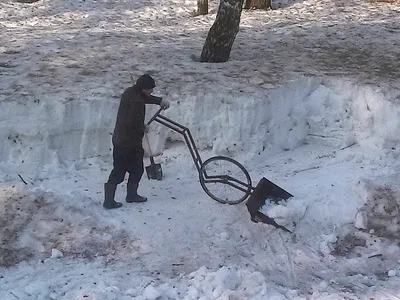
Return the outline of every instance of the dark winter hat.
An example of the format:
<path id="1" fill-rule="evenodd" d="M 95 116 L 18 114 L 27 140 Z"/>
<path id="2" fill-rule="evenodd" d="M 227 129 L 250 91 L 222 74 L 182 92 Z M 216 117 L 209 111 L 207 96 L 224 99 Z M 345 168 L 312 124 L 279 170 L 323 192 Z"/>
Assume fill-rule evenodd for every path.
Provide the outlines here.
<path id="1" fill-rule="evenodd" d="M 136 84 L 137 87 L 143 90 L 152 89 L 156 86 L 155 83 L 154 79 L 149 75 L 148 74 L 144 74 L 137 79 Z"/>

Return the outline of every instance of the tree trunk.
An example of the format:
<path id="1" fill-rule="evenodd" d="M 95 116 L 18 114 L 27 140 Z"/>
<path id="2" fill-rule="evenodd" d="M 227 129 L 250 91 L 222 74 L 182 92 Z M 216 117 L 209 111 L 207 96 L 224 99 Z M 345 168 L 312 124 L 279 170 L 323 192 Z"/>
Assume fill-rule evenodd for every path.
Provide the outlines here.
<path id="1" fill-rule="evenodd" d="M 219 62 L 224 62 L 228 61 L 234 41 L 239 30 L 239 26 L 243 4 L 244 0 L 221 0 L 215 21 L 209 32 L 202 50 L 200 61 L 203 62 L 210 62 L 214 63 Z"/>
<path id="2" fill-rule="evenodd" d="M 204 15 L 208 14 L 208 0 L 197 0 L 197 10 L 196 15 Z"/>
<path id="3" fill-rule="evenodd" d="M 244 8 L 247 9 L 266 9 L 271 8 L 272 10 L 271 4 L 271 0 L 246 0 Z"/>

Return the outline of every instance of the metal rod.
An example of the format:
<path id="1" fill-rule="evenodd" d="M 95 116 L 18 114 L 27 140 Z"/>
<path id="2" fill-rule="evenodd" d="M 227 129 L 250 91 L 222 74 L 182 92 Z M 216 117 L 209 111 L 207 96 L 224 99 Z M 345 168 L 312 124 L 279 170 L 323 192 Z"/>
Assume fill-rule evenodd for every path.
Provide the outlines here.
<path id="1" fill-rule="evenodd" d="M 161 107 L 152 117 L 148 122 L 147 125 L 151 125 L 149 124 L 152 123 L 160 114 L 163 109 Z"/>
<path id="2" fill-rule="evenodd" d="M 181 134 L 182 134 L 189 149 L 189 151 L 191 155 L 199 174 L 201 177 L 201 172 L 202 160 L 198 151 L 194 140 L 189 129 L 186 127 L 176 122 L 175 122 L 168 118 L 160 115 L 161 110 L 159 110 L 150 120 L 147 124 L 149 125 L 150 123 L 154 121 L 159 123 Z"/>
<path id="3" fill-rule="evenodd" d="M 197 147 L 194 147 L 195 154 L 200 164 L 200 166 L 202 165 L 202 161 L 199 153 L 197 149 Z M 192 144 L 193 145 L 195 145 L 195 142 L 191 133 L 188 129 L 187 132 L 187 133 Z"/>
<path id="4" fill-rule="evenodd" d="M 248 190 L 231 182 L 227 180 L 222 180 L 214 179 L 212 180 L 204 180 L 204 183 L 220 183 L 228 185 L 233 187 L 243 192 L 247 193 L 248 191 Z"/>
<path id="5" fill-rule="evenodd" d="M 185 130 L 183 135 L 185 139 L 186 143 L 188 147 L 193 160 L 198 171 L 200 175 L 201 163 L 196 156 L 195 151 L 196 150 L 194 150 L 196 146 L 193 144 L 191 144 L 191 142 L 185 133 L 187 133 Z"/>
<path id="6" fill-rule="evenodd" d="M 180 129 L 178 129 L 169 124 L 168 123 L 158 119 L 153 120 L 175 131 L 183 135 L 184 134 L 184 130 Z"/>
<path id="7" fill-rule="evenodd" d="M 210 176 L 205 173 L 205 177 L 207 180 L 210 179 L 216 179 L 220 178 L 220 180 L 225 181 L 231 181 L 235 182 L 239 184 L 243 184 L 241 185 L 246 186 L 248 185 L 246 183 L 235 178 L 227 175 L 216 175 Z"/>
<path id="8" fill-rule="evenodd" d="M 171 123 L 176 126 L 179 127 L 186 129 L 187 129 L 187 128 L 180 124 L 164 116 L 160 115 L 157 116 L 157 117 L 162 119 L 166 121 Z"/>

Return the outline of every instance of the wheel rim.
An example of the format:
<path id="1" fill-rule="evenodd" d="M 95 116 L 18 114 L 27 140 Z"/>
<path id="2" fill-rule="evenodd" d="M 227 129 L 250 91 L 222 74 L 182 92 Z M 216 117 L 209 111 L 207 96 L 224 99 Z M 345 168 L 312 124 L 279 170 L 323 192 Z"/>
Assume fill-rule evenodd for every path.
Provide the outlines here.
<path id="1" fill-rule="evenodd" d="M 245 200 L 251 192 L 251 179 L 246 169 L 238 162 L 228 157 L 220 156 L 214 157 L 207 160 L 202 164 L 200 178 L 200 182 L 205 192 L 213 199 L 222 203 L 236 204 Z"/>

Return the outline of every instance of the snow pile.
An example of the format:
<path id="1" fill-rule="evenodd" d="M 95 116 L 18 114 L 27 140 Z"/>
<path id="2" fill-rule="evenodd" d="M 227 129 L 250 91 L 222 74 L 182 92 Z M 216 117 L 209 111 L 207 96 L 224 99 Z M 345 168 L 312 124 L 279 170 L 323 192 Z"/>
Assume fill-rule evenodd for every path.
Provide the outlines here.
<path id="1" fill-rule="evenodd" d="M 186 295 L 183 299 L 187 300 L 204 299 L 216 299 L 220 300 L 229 299 L 263 299 L 267 298 L 276 300 L 285 299 L 285 295 L 282 295 L 282 291 L 277 291 L 266 282 L 264 276 L 259 272 L 251 272 L 228 268 L 229 267 L 223 267 L 215 272 L 211 272 L 205 268 L 201 268 L 188 276 L 191 279 L 187 282 L 188 287 Z M 295 297 L 295 292 L 290 295 Z M 284 291 L 290 294 L 290 291 Z"/>
<path id="2" fill-rule="evenodd" d="M 21 290 L 16 287 L 10 293 L 24 300 L 27 294 L 31 297 L 43 297 L 62 300 L 87 298 L 92 299 L 98 298 L 107 299 L 121 299 L 126 300 L 130 299 L 141 300 L 172 299 L 178 300 L 216 299 L 220 300 L 231 299 L 252 299 L 259 300 L 267 298 L 276 300 L 291 299 L 306 299 L 299 296 L 295 290 L 274 286 L 266 281 L 264 276 L 259 272 L 252 272 L 235 268 L 223 267 L 214 272 L 203 267 L 189 275 L 183 275 L 178 279 L 174 279 L 169 283 L 164 283 L 154 280 L 145 275 L 142 276 L 142 282 L 138 282 L 131 274 L 124 274 L 130 280 L 117 282 L 102 271 L 100 259 L 90 264 L 83 264 L 74 270 L 72 265 L 66 263 L 64 267 L 63 276 L 54 272 L 60 265 L 60 261 L 46 261 L 24 271 L 33 278 Z M 48 274 L 44 273 L 40 282 L 34 277 L 38 272 L 43 271 L 46 266 L 51 268 Z M 117 273 L 120 266 L 108 267 L 108 272 Z M 50 283 L 50 278 L 55 282 L 55 286 Z M 0 291 L 0 296 L 8 296 Z M 7 283 L 12 286 L 13 282 Z M 81 287 L 76 289 L 70 287 Z"/>
<path id="3" fill-rule="evenodd" d="M 270 154 L 294 149 L 306 143 L 314 143 L 328 145 L 339 148 L 355 143 L 365 146 L 384 150 L 397 148 L 400 139 L 397 134 L 400 127 L 399 119 L 400 109 L 385 98 L 384 91 L 377 91 L 367 86 L 359 86 L 342 80 L 326 79 L 310 79 L 304 78 L 285 84 L 278 88 L 272 89 L 264 95 L 257 93 L 249 95 L 232 92 L 227 94 L 181 95 L 172 93 L 167 96 L 172 103 L 172 108 L 163 114 L 191 129 L 199 149 L 210 149 L 216 154 L 238 157 L 244 153 L 250 157 L 265 151 Z M 111 137 L 118 103 L 116 99 L 97 101 L 74 100 L 61 102 L 47 101 L 23 101 L 3 102 L 0 114 L 2 130 L 0 138 L 5 141 L 0 147 L 0 157 L 3 166 L 17 171 L 29 168 L 37 171 L 41 167 L 50 167 L 69 166 L 73 161 L 92 157 L 110 155 Z M 183 137 L 160 125 L 154 125 L 151 141 L 156 153 L 161 153 L 168 141 L 183 141 Z M 149 110 L 148 117 L 155 111 L 154 107 Z"/>

